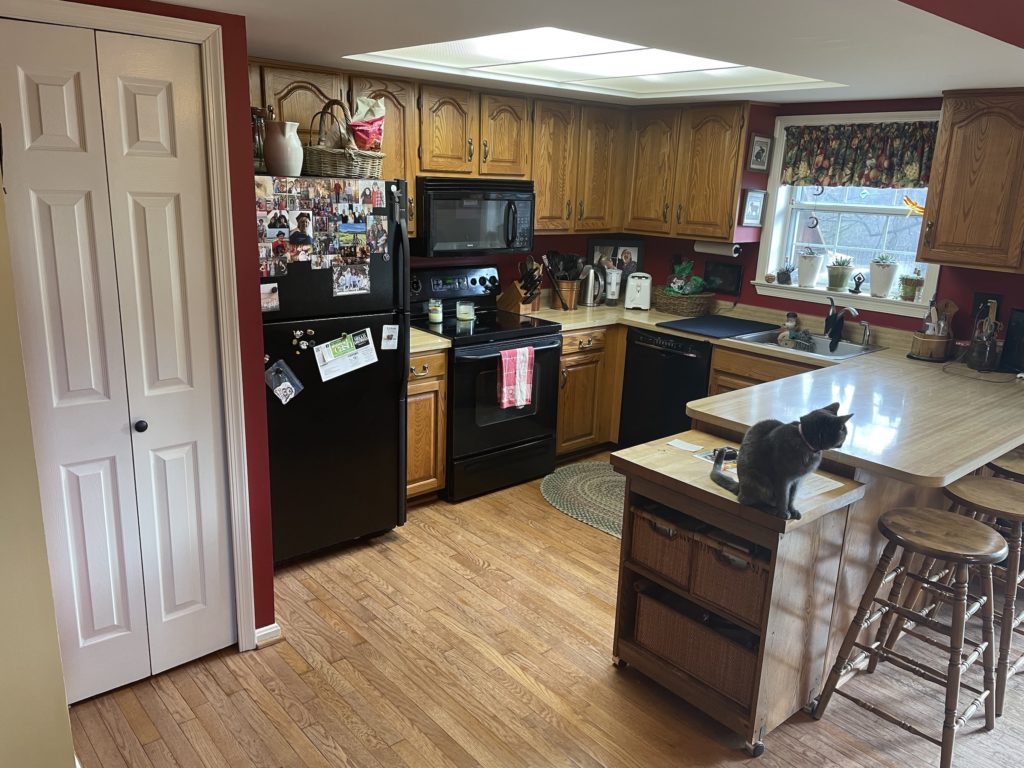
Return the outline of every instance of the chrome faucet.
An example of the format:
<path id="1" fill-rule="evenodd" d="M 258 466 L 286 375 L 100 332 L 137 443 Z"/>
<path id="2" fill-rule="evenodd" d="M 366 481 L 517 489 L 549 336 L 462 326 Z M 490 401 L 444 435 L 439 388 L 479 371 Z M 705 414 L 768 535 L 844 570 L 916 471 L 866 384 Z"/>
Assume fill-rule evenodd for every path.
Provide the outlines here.
<path id="1" fill-rule="evenodd" d="M 842 334 L 844 318 L 848 313 L 851 317 L 857 317 L 859 313 L 856 309 L 849 307 L 843 308 L 837 312 L 834 298 L 828 297 L 830 307 L 825 319 L 825 333 L 830 339 L 829 352 L 834 352 L 842 338 Z"/>
<path id="2" fill-rule="evenodd" d="M 869 346 L 870 338 L 870 326 L 868 321 L 862 320 L 860 324 L 862 328 L 862 338 L 861 345 L 865 348 Z"/>

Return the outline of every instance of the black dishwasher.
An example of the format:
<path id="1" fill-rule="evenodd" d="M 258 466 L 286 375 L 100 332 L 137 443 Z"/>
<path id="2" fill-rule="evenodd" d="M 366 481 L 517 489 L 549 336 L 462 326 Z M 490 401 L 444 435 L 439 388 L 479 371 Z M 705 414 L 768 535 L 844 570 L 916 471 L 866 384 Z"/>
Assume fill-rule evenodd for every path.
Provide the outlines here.
<path id="1" fill-rule="evenodd" d="M 628 333 L 618 443 L 620 447 L 629 447 L 690 429 L 691 420 L 686 414 L 687 402 L 707 396 L 711 353 L 711 342 L 689 340 L 676 336 L 629 328 Z"/>

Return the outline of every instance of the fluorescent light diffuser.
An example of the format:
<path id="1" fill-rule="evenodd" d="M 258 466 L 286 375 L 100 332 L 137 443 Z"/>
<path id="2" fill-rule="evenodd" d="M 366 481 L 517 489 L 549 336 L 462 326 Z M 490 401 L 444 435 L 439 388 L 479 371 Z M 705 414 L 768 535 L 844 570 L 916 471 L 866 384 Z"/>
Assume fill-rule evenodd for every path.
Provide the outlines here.
<path id="1" fill-rule="evenodd" d="M 564 57 L 535 61 L 486 67 L 487 71 L 503 73 L 564 82 L 610 77 L 627 77 L 656 74 L 712 70 L 735 67 L 729 63 L 656 49 L 647 49 L 574 57 Z"/>

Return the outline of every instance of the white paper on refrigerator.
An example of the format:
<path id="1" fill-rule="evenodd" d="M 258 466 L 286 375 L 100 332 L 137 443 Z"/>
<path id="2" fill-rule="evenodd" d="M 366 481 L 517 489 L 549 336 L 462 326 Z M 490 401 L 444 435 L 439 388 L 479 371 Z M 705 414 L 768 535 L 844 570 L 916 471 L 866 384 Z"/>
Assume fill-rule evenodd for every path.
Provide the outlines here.
<path id="1" fill-rule="evenodd" d="M 377 356 L 370 329 L 367 328 L 352 334 L 345 334 L 336 339 L 314 347 L 314 352 L 321 378 L 325 382 L 355 370 L 377 362 Z"/>

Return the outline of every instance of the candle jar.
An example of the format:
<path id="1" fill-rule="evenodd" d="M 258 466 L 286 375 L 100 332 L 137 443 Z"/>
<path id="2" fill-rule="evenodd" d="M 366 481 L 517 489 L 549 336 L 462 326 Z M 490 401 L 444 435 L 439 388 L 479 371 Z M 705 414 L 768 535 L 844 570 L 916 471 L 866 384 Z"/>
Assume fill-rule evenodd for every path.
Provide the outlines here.
<path id="1" fill-rule="evenodd" d="M 458 301 L 456 305 L 456 319 L 461 321 L 472 320 L 475 318 L 475 304 L 471 301 Z"/>
<path id="2" fill-rule="evenodd" d="M 432 299 L 428 301 L 428 322 L 432 324 L 438 323 L 442 323 L 443 319 L 443 308 L 442 301 L 438 299 Z"/>

